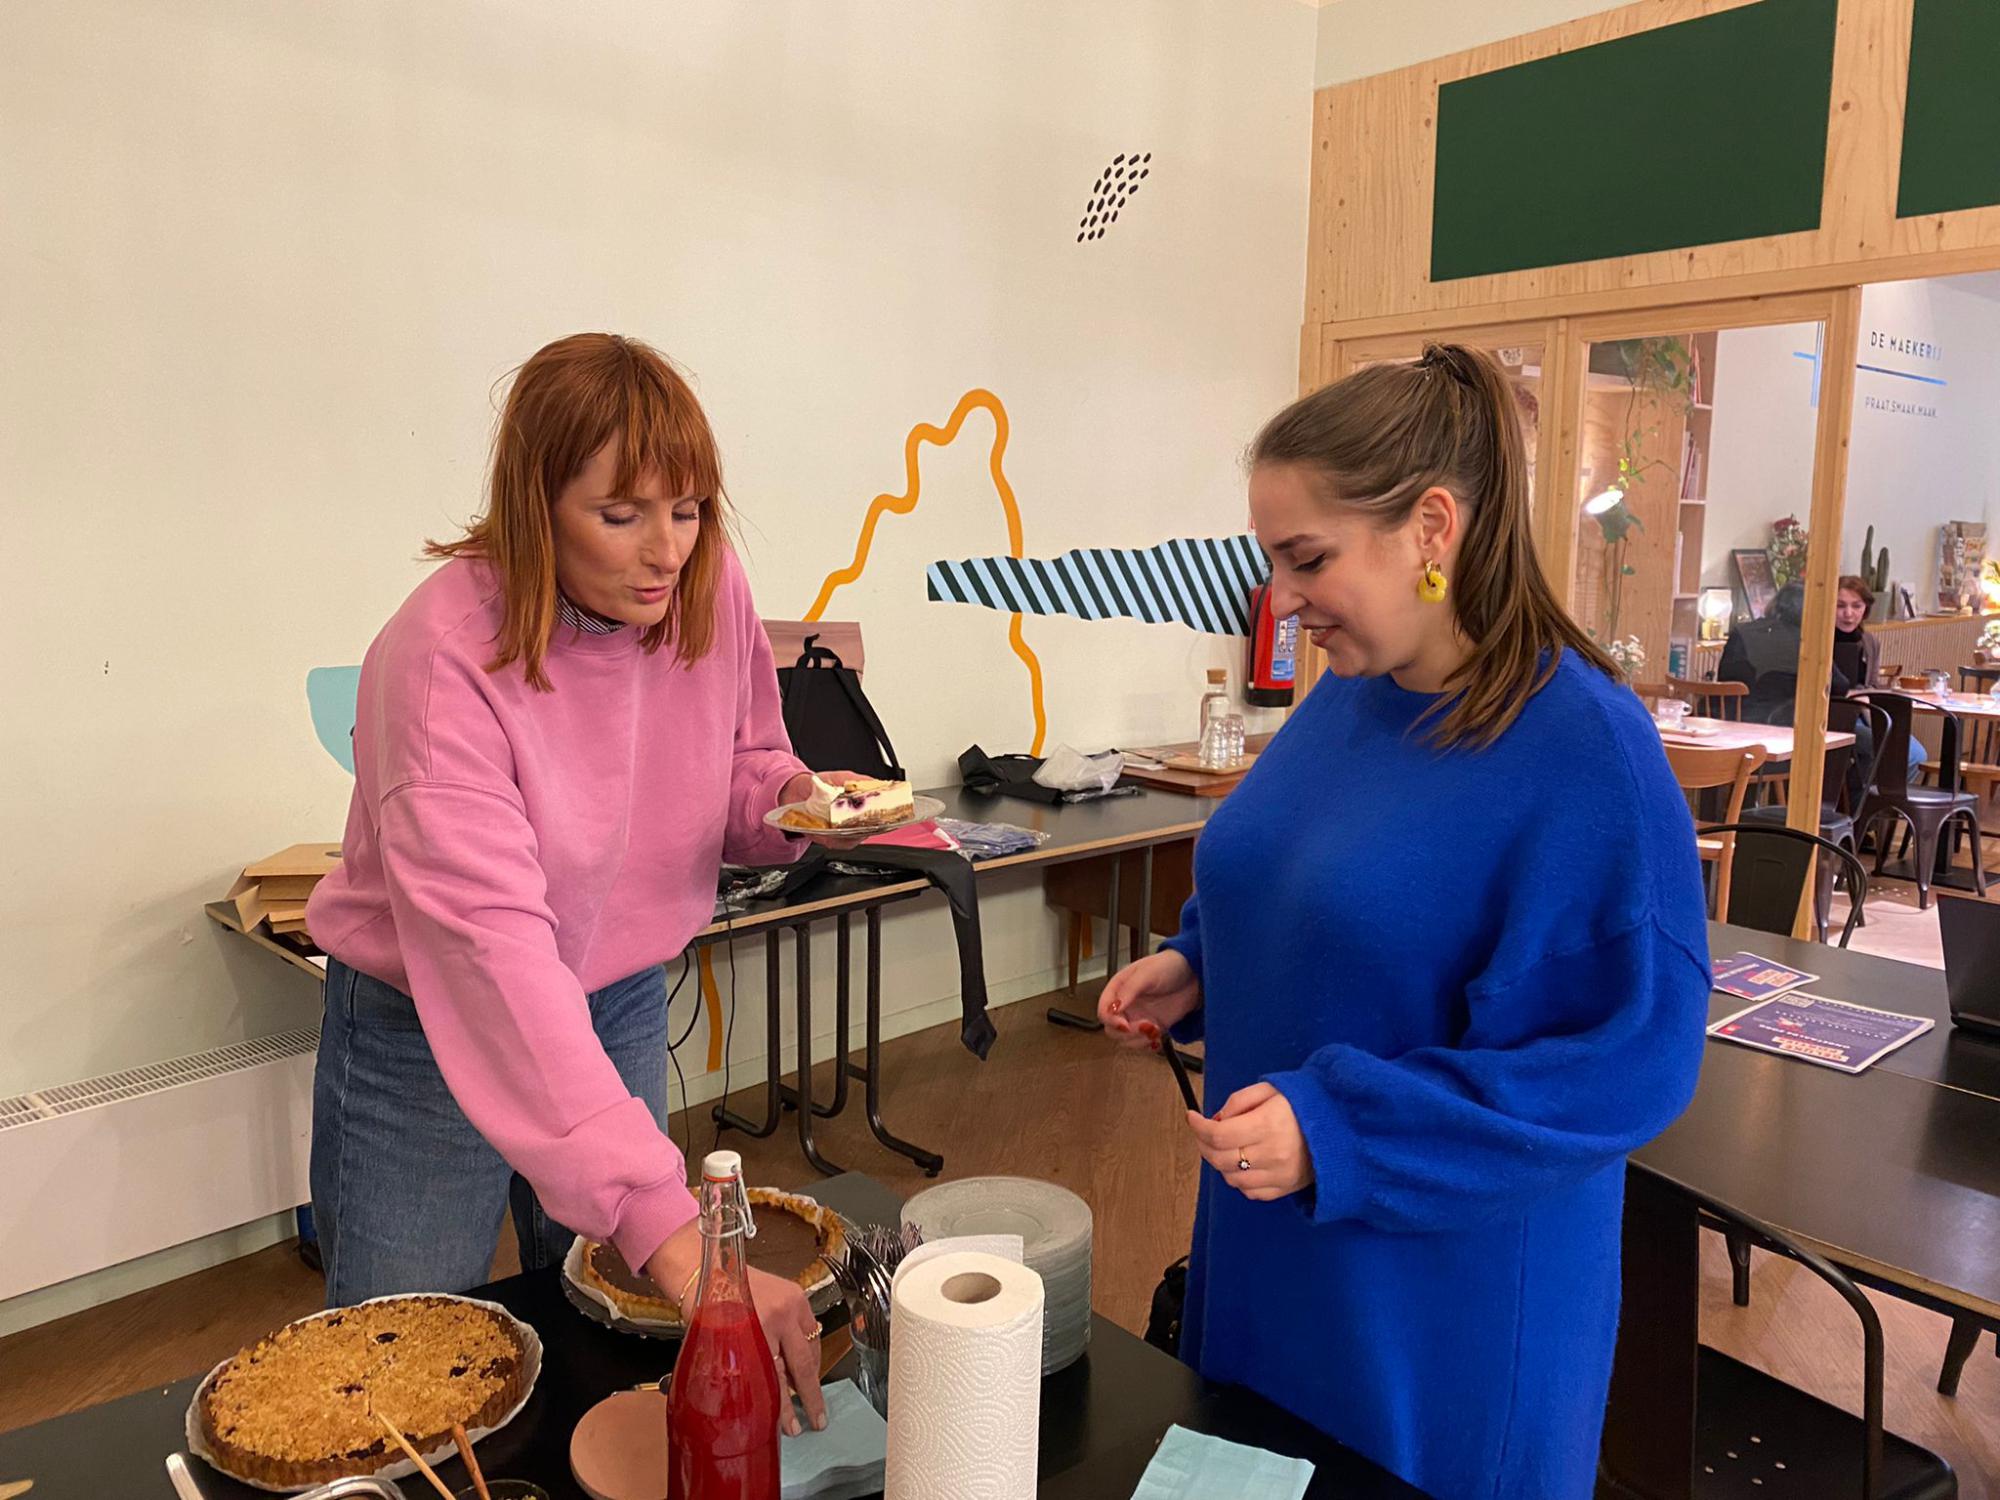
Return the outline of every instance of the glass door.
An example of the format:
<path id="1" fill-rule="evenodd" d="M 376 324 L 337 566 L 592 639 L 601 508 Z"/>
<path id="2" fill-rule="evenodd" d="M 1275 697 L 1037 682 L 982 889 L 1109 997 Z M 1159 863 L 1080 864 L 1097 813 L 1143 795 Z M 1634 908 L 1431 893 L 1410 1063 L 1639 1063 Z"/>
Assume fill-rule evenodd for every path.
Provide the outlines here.
<path id="1" fill-rule="evenodd" d="M 1760 621 L 1752 641 L 1771 636 L 1782 656 L 1802 618 L 1813 493 L 1823 322 L 1811 321 L 1724 329 L 1683 325 L 1666 332 L 1584 340 L 1574 505 L 1578 515 L 1568 603 L 1575 618 L 1621 662 L 1633 682 L 1716 682 L 1731 632 Z M 1755 682 L 1742 679 L 1747 667 L 1731 666 L 1742 687 L 1757 687 L 1756 717 L 1763 722 L 1792 723 L 1796 682 L 1797 664 L 1776 664 L 1762 649 Z M 1744 705 L 1720 686 L 1696 706 L 1738 717 Z"/>
<path id="2" fill-rule="evenodd" d="M 1566 466 L 1565 503 L 1550 517 L 1573 618 L 1610 652 L 1636 690 L 1690 703 L 1694 716 L 1743 724 L 1736 737 L 1768 725 L 1772 768 L 1788 776 L 1792 826 L 1818 833 L 1829 687 L 1835 678 L 1833 605 L 1841 553 L 1847 429 L 1853 386 L 1859 292 L 1843 289 L 1724 303 L 1606 314 L 1570 320 L 1566 391 L 1556 398 Z"/>

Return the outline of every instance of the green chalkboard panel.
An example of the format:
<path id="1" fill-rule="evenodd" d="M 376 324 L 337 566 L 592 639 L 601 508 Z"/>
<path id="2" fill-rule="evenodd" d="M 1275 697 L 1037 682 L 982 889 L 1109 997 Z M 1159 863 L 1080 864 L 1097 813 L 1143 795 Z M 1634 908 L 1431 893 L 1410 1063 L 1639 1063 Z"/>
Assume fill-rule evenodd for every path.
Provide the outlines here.
<path id="1" fill-rule="evenodd" d="M 1906 217 L 2000 204 L 2000 48 L 2000 5 L 1991 0 L 1916 0 L 1913 26 L 1897 213 Z"/>
<path id="2" fill-rule="evenodd" d="M 1435 281 L 1814 229 L 1820 222 L 1837 0 L 1758 0 L 1754 4 L 1443 85 L 1439 91 L 1431 273 Z"/>

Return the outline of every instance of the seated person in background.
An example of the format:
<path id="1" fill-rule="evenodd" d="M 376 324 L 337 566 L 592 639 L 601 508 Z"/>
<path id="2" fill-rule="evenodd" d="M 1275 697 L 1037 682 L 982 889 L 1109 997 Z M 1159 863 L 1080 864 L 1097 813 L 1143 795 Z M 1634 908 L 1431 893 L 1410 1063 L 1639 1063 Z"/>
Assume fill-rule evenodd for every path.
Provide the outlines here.
<path id="1" fill-rule="evenodd" d="M 1719 680 L 1744 682 L 1751 689 L 1742 709 L 1745 720 L 1789 726 L 1793 721 L 1802 633 L 1803 587 L 1792 582 L 1778 592 L 1767 617 L 1735 627 L 1724 648 L 1717 672 Z M 1835 698 L 1866 689 L 1876 678 L 1880 644 L 1864 630 L 1862 622 L 1873 601 L 1872 593 L 1858 576 L 1842 577 L 1836 602 L 1834 644 L 1828 689 Z M 1865 718 L 1856 726 L 1857 742 L 1850 763 L 1848 791 L 1850 807 L 1858 807 L 1867 788 L 1861 770 L 1873 761 L 1872 727 Z M 1925 759 L 1925 747 L 1913 736 L 1909 743 L 1908 764 L 1913 772 Z"/>
<path id="2" fill-rule="evenodd" d="M 1742 709 L 1744 719 L 1762 723 L 1790 725 L 1793 718 L 1802 641 L 1803 586 L 1794 582 L 1779 590 L 1766 617 L 1736 626 L 1727 640 L 1717 670 L 1718 680 L 1741 682 L 1750 687 Z M 1831 687 L 1835 695 L 1845 694 L 1853 684 L 1836 665 L 1833 669 Z"/>
<path id="3" fill-rule="evenodd" d="M 1838 581 L 1832 663 L 1835 683 L 1844 675 L 1852 685 L 1849 691 L 1862 691 L 1879 685 L 1880 640 L 1866 630 L 1864 622 L 1877 597 L 1864 580 L 1857 575 L 1843 575 Z M 1872 763 L 1874 756 L 1873 725 L 1864 717 L 1855 726 L 1857 743 L 1850 764 L 1848 783 L 1851 808 L 1858 808 L 1866 789 L 1862 768 Z M 1912 777 L 1927 757 L 1925 746 L 1913 735 L 1908 744 L 1907 764 Z"/>
<path id="4" fill-rule="evenodd" d="M 1874 593 L 1863 579 L 1854 575 L 1844 575 L 1838 579 L 1832 664 L 1858 689 L 1878 686 L 1880 640 L 1867 632 L 1864 622 L 1875 601 Z"/>

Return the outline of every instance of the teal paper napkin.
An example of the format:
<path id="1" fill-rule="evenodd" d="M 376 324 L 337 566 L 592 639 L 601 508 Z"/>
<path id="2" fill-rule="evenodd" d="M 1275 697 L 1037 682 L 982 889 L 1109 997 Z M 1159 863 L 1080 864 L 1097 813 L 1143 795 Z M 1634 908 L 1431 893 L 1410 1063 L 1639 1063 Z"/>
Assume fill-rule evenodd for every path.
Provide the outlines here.
<path id="1" fill-rule="evenodd" d="M 847 1500 L 851 1497 L 873 1494 L 882 1488 L 886 1463 L 886 1423 L 852 1381 L 845 1380 L 824 1386 L 828 1418 L 826 1430 L 815 1432 L 807 1424 L 798 1436 L 780 1438 L 782 1500 Z"/>
<path id="2" fill-rule="evenodd" d="M 1133 1495 L 1132 1500 L 1212 1500 L 1223 1495 L 1235 1500 L 1303 1500 L 1315 1469 L 1309 1461 L 1288 1458 L 1190 1431 L 1177 1425 L 1170 1428 Z"/>

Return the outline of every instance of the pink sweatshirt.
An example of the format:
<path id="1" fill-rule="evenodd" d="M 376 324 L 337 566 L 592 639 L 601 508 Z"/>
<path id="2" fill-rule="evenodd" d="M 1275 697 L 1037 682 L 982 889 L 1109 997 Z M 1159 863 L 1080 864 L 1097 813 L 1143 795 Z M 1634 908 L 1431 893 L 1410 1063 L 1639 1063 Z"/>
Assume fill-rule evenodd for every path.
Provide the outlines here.
<path id="1" fill-rule="evenodd" d="M 558 624 L 544 665 L 554 692 L 531 689 L 518 665 L 488 673 L 502 612 L 497 578 L 483 562 L 451 560 L 413 592 L 368 650 L 360 678 L 355 734 L 356 783 L 338 866 L 313 893 L 307 917 L 315 942 L 346 965 L 410 993 L 446 1083 L 472 1123 L 535 1188 L 551 1216 L 588 1237 L 612 1240 L 633 1267 L 697 1214 L 680 1152 L 623 1084 L 593 1031 L 585 994 L 677 955 L 713 915 L 719 863 L 785 864 L 800 847 L 761 821 L 802 763 L 792 754 L 781 716 L 772 656 L 738 560 L 729 554 L 717 594 L 717 630 L 708 655 L 686 670 L 667 647 L 647 656 L 635 628 L 596 637 Z"/>

